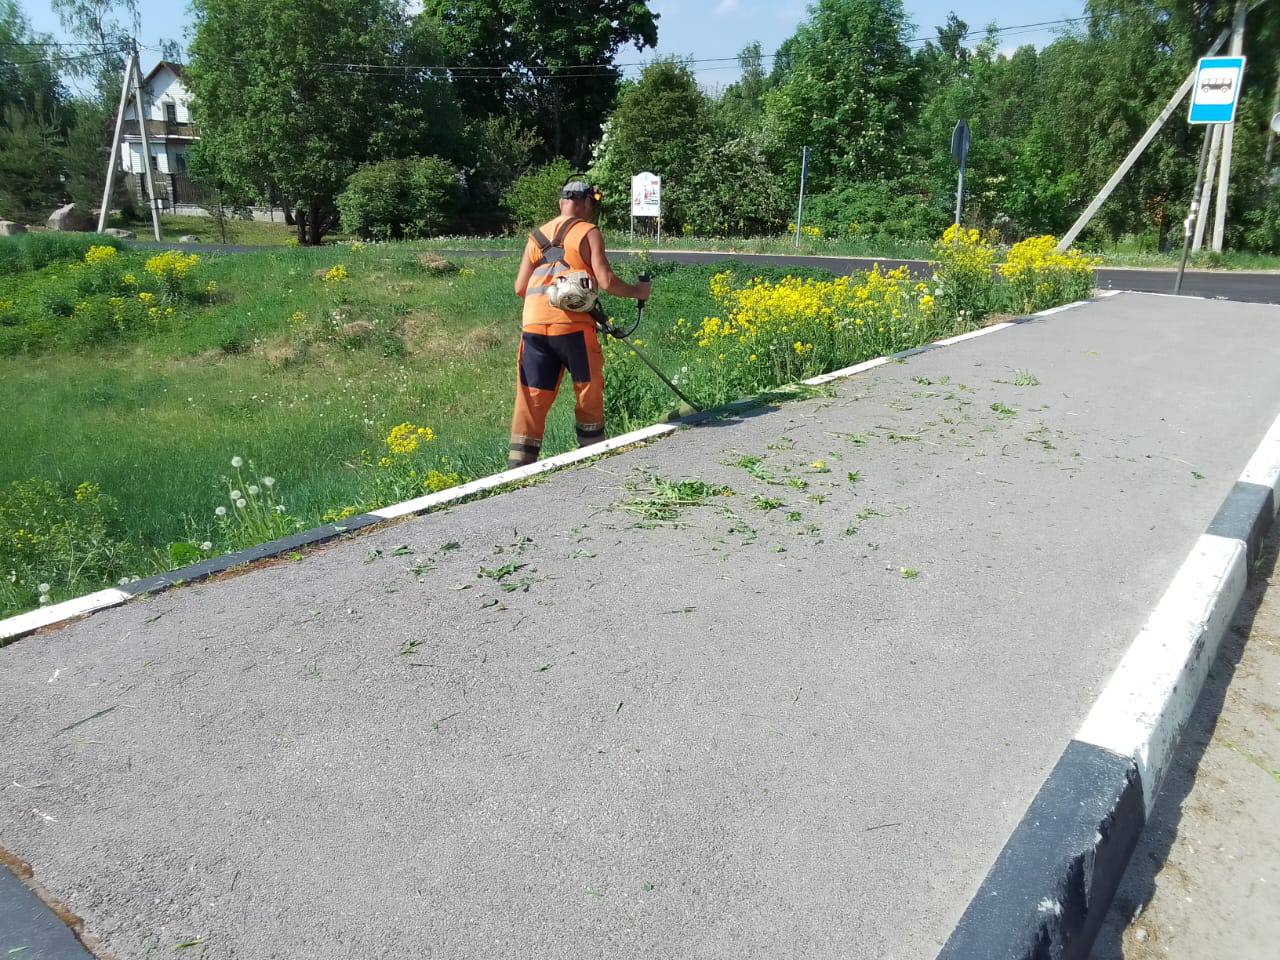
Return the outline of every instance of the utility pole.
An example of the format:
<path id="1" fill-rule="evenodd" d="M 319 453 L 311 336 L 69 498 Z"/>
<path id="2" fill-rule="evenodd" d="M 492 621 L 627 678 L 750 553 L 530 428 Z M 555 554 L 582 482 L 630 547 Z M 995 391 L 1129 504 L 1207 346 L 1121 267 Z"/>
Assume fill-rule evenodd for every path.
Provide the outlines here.
<path id="1" fill-rule="evenodd" d="M 807 176 L 807 172 L 809 157 L 809 148 L 807 145 L 802 148 L 802 164 L 796 225 L 795 245 L 798 249 L 800 245 L 801 230 L 803 207 L 804 193 Z"/>
<path id="2" fill-rule="evenodd" d="M 1217 204 L 1215 208 L 1215 215 L 1213 239 L 1213 251 L 1220 253 L 1223 249 L 1229 191 L 1235 123 L 1233 120 L 1225 126 L 1222 141 L 1222 155 L 1219 178 Z M 1238 57 L 1243 54 L 1245 25 L 1248 11 L 1246 0 L 1237 0 L 1233 21 L 1230 54 Z"/>
<path id="3" fill-rule="evenodd" d="M 1197 71 L 1194 67 L 1163 109 L 1085 210 L 1057 244 L 1057 252 L 1065 252 L 1089 223 L 1190 91 L 1195 81 Z M 1220 50 L 1230 36 L 1230 30 L 1223 30 L 1207 51 L 1206 56 L 1213 56 Z"/>
<path id="4" fill-rule="evenodd" d="M 1207 176 L 1202 169 L 1198 177 L 1197 183 L 1202 183 L 1202 187 L 1198 188 L 1198 204 L 1191 250 L 1197 252 L 1201 251 L 1209 217 L 1214 188 L 1214 178 L 1216 174 L 1222 143 L 1223 124 L 1213 124 L 1211 130 L 1206 130 L 1206 139 L 1212 134 L 1208 154 Z"/>
<path id="5" fill-rule="evenodd" d="M 1271 166 L 1274 153 L 1274 148 L 1277 132 L 1280 132 L 1280 75 L 1278 73 L 1275 93 L 1273 99 L 1271 110 L 1271 117 L 1264 160 L 1264 176 L 1271 177 Z"/>
<path id="6" fill-rule="evenodd" d="M 132 40 L 131 62 L 133 67 L 131 76 L 134 94 L 135 112 L 138 122 L 144 156 L 143 163 L 147 190 L 149 197 L 154 237 L 158 243 L 161 239 L 161 231 L 157 199 L 152 172 L 152 159 L 149 148 L 149 141 L 147 129 L 147 118 L 145 113 L 138 66 L 138 53 L 136 40 Z"/>
<path id="7" fill-rule="evenodd" d="M 133 48 L 131 48 L 122 80 L 120 100 L 115 120 L 113 136 L 108 154 L 106 177 L 96 232 L 103 233 L 107 225 L 111 203 L 114 193 L 116 165 L 119 161 L 119 152 L 121 141 L 124 116 L 130 92 L 130 82 L 135 64 Z"/>
<path id="8" fill-rule="evenodd" d="M 1184 222 L 1184 241 L 1182 255 L 1173 290 L 1175 295 L 1180 293 L 1192 237 L 1193 225 L 1198 219 L 1199 207 L 1202 183 L 1204 179 L 1206 162 L 1211 151 L 1210 142 L 1210 131 L 1206 128 L 1203 135 L 1203 141 L 1189 213 Z"/>

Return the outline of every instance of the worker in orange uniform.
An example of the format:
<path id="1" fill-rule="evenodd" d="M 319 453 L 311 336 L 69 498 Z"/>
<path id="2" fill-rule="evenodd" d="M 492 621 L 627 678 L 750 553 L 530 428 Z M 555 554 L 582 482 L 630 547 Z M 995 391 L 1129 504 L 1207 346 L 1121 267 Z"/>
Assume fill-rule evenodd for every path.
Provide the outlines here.
<path id="1" fill-rule="evenodd" d="M 513 467 L 535 462 L 539 456 L 547 417 L 566 369 L 574 384 L 576 429 L 579 446 L 587 446 L 605 439 L 603 358 L 592 311 L 597 308 L 598 292 L 645 301 L 650 295 L 650 283 L 628 284 L 613 274 L 598 226 L 601 192 L 582 180 L 572 180 L 562 188 L 559 201 L 560 215 L 530 234 L 514 285 L 515 293 L 524 299 L 517 383 L 508 465 Z"/>

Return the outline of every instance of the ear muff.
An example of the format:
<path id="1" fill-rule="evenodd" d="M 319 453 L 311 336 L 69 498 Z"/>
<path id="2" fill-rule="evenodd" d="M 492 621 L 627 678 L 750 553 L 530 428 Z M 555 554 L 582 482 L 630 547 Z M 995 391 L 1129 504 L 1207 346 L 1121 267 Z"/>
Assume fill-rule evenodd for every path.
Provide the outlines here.
<path id="1" fill-rule="evenodd" d="M 592 197 L 594 202 L 598 203 L 602 202 L 603 196 L 602 191 L 597 187 L 593 187 Z"/>

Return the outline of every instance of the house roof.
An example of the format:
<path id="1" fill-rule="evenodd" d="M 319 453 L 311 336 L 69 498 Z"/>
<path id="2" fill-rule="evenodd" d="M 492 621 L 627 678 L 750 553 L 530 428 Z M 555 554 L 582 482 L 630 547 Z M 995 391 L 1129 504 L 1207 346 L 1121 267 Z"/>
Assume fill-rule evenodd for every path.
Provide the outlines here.
<path id="1" fill-rule="evenodd" d="M 179 64 L 165 60 L 160 60 L 145 76 L 142 81 L 144 86 L 149 84 L 153 77 L 163 68 L 167 68 L 180 78 L 183 74 L 183 67 Z"/>

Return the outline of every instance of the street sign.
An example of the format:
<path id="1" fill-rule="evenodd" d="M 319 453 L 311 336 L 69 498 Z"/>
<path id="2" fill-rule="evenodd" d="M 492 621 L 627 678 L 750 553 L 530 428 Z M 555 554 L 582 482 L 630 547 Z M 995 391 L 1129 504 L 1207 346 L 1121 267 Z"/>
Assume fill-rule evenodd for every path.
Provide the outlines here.
<path id="1" fill-rule="evenodd" d="M 957 123 L 953 131 L 951 143 L 951 152 L 953 160 L 957 165 L 964 165 L 970 146 L 970 132 L 966 119 L 961 119 Z"/>
<path id="2" fill-rule="evenodd" d="M 1277 134 L 1280 134 L 1280 113 L 1276 113 L 1271 120 L 1270 126 L 1271 130 Z"/>
<path id="3" fill-rule="evenodd" d="M 631 178 L 631 215 L 643 217 L 661 217 L 661 179 L 658 175 L 648 172 L 641 172 Z"/>
<path id="4" fill-rule="evenodd" d="M 1191 94 L 1191 102 L 1188 123 L 1193 124 L 1233 123 L 1240 95 L 1246 58 L 1242 56 L 1206 57 L 1199 60 L 1195 79 Z"/>

